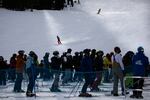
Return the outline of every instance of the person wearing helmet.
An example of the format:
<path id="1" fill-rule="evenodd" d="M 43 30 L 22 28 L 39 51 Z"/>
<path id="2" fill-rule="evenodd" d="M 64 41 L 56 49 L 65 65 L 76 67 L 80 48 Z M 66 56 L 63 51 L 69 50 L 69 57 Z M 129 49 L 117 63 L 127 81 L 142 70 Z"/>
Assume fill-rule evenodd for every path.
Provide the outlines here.
<path id="1" fill-rule="evenodd" d="M 84 55 L 81 61 L 81 65 L 80 69 L 81 67 L 81 72 L 83 72 L 83 77 L 84 75 L 85 82 L 83 86 L 80 95 L 79 93 L 79 97 L 91 97 L 92 95 L 88 93 L 87 94 L 87 89 L 89 85 L 93 82 L 93 76 L 92 78 L 93 71 L 93 67 L 91 66 L 93 66 L 92 62 L 92 58 L 90 56 L 90 50 L 88 49 L 86 49 L 83 51 Z"/>
<path id="2" fill-rule="evenodd" d="M 58 88 L 59 86 L 59 78 L 60 72 L 61 58 L 59 56 L 59 52 L 58 51 L 54 51 L 53 53 L 53 57 L 51 59 L 51 67 L 55 77 L 51 88 L 50 87 L 51 92 L 60 92 L 62 91 Z"/>
<path id="3" fill-rule="evenodd" d="M 29 55 L 27 58 L 26 65 L 26 69 L 29 81 L 29 83 L 27 87 L 27 89 L 26 96 L 28 97 L 37 96 L 35 95 L 37 94 L 33 93 L 33 89 L 35 85 L 36 73 L 35 74 L 36 70 L 35 66 L 36 68 L 36 66 L 34 62 L 34 58 L 35 54 L 32 50 L 31 52 L 30 50 Z"/>
<path id="4" fill-rule="evenodd" d="M 132 68 L 133 72 L 134 77 L 135 76 L 139 76 L 144 77 L 146 72 L 145 73 L 147 66 L 148 68 L 149 62 L 147 55 L 146 57 L 144 53 L 144 48 L 140 46 L 140 47 L 137 48 L 137 52 L 133 57 L 132 62 L 133 70 Z M 143 78 L 134 78 L 133 81 L 133 85 L 134 83 L 133 88 L 136 89 L 142 89 L 143 88 L 144 80 Z M 133 94 L 129 97 L 134 98 L 143 99 L 142 92 L 142 91 L 133 90 Z"/>

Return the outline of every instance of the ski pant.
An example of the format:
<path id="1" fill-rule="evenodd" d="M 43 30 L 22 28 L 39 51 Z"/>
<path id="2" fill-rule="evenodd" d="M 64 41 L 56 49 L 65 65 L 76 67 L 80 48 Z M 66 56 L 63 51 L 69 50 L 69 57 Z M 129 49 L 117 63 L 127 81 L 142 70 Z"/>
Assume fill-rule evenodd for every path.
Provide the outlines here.
<path id="1" fill-rule="evenodd" d="M 76 80 L 81 81 L 82 81 L 82 75 L 79 68 L 74 70 L 76 71 L 75 72 L 73 80 L 76 81 Z"/>
<path id="2" fill-rule="evenodd" d="M 133 81 L 133 89 L 143 89 L 144 79 L 142 78 L 134 78 Z M 133 95 L 137 96 L 141 96 L 142 95 L 142 91 L 138 91 L 134 90 L 133 93 Z"/>
<path id="3" fill-rule="evenodd" d="M 63 84 L 68 82 L 70 78 L 72 73 L 71 74 L 71 69 L 65 69 L 65 75 L 63 80 L 62 83 Z"/>
<path id="4" fill-rule="evenodd" d="M 4 70 L 0 70 L 0 85 L 6 85 L 6 71 Z"/>
<path id="5" fill-rule="evenodd" d="M 10 68 L 9 71 L 8 75 L 8 79 L 12 80 L 13 82 L 16 78 L 16 72 L 15 68 Z"/>
<path id="6" fill-rule="evenodd" d="M 83 86 L 81 91 L 82 93 L 86 93 L 87 91 L 88 86 L 93 82 L 92 74 L 88 73 L 86 73 L 84 74 L 85 82 Z"/>
<path id="7" fill-rule="evenodd" d="M 30 90 L 31 94 L 35 85 L 36 73 L 35 74 L 33 70 L 35 70 L 31 68 L 31 67 L 27 69 L 27 74 L 29 79 L 29 83 L 27 89 L 28 93 Z"/>
<path id="8" fill-rule="evenodd" d="M 118 94 L 118 85 L 120 79 L 121 89 L 123 93 L 124 91 L 124 78 L 123 73 L 121 67 L 113 67 L 112 70 L 114 80 L 113 87 L 113 94 Z"/>
<path id="9" fill-rule="evenodd" d="M 109 77 L 109 69 L 104 69 L 103 74 L 104 72 L 103 76 L 104 74 L 104 81 L 102 82 L 106 83 L 110 82 Z"/>
<path id="10" fill-rule="evenodd" d="M 23 78 L 23 73 L 21 73 L 17 72 L 17 76 L 14 87 L 14 91 L 20 91 L 21 89 L 22 82 Z"/>
<path id="11" fill-rule="evenodd" d="M 52 72 L 54 73 L 54 80 L 51 88 L 56 89 L 59 87 L 59 77 L 60 73 L 57 71 Z"/>
<path id="12" fill-rule="evenodd" d="M 101 83 L 102 77 L 102 72 L 96 72 L 96 78 L 92 85 L 92 89 L 97 89 L 99 84 Z"/>

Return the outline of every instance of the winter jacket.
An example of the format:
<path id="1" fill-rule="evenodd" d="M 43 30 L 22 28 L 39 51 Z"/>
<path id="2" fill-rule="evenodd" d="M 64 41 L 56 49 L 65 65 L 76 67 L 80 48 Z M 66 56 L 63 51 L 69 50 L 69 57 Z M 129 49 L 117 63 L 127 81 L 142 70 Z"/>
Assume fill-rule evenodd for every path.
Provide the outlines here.
<path id="1" fill-rule="evenodd" d="M 23 73 L 24 69 L 25 62 L 23 56 L 22 55 L 18 55 L 17 57 L 16 66 L 16 71 L 20 73 Z"/>
<path id="2" fill-rule="evenodd" d="M 65 67 L 64 65 L 65 69 L 72 69 L 73 65 L 73 60 L 72 55 L 68 53 L 68 55 L 67 53 L 65 60 L 66 58 L 66 62 L 64 59 L 65 63 Z"/>
<path id="3" fill-rule="evenodd" d="M 108 61 L 110 60 L 106 57 L 104 57 L 103 60 L 103 64 L 104 64 L 103 68 L 106 69 L 108 69 L 110 67 L 111 63 L 111 61 Z"/>
<path id="4" fill-rule="evenodd" d="M 149 62 L 148 57 L 147 57 L 141 52 L 137 52 L 139 53 L 135 53 L 137 54 L 133 56 L 132 65 L 133 63 L 133 75 L 138 76 L 144 76 L 146 71 L 147 70 L 145 70 L 147 66 L 148 68 Z"/>
<path id="5" fill-rule="evenodd" d="M 93 66 L 92 68 L 93 63 L 92 65 L 92 61 L 91 57 L 87 56 L 84 56 L 82 60 L 81 61 L 81 72 L 93 72 Z"/>
<path id="6" fill-rule="evenodd" d="M 94 70 L 97 71 L 102 71 L 103 69 L 103 58 L 99 56 L 97 56 L 94 61 L 93 64 Z"/>
<path id="7" fill-rule="evenodd" d="M 113 63 L 118 63 L 122 70 L 124 70 L 124 66 L 122 61 L 122 57 L 121 54 L 114 54 L 116 55 L 112 56 L 112 62 L 113 66 L 111 67 L 117 67 L 113 65 L 115 64 Z"/>
<path id="8" fill-rule="evenodd" d="M 10 63 L 10 68 L 16 68 L 16 58 L 12 57 L 11 56 Z"/>
<path id="9" fill-rule="evenodd" d="M 81 63 L 80 58 L 80 56 L 73 56 L 73 64 L 75 69 L 79 69 L 80 67 L 80 61 Z"/>
<path id="10" fill-rule="evenodd" d="M 6 70 L 8 67 L 5 61 L 0 61 L 0 70 Z"/>
<path id="11" fill-rule="evenodd" d="M 49 60 L 49 56 L 45 56 L 43 57 L 44 59 L 44 66 L 45 68 L 49 68 L 50 63 Z"/>
<path id="12" fill-rule="evenodd" d="M 53 56 L 51 59 L 51 68 L 54 70 L 60 70 L 61 60 L 61 58 L 57 56 Z"/>
<path id="13" fill-rule="evenodd" d="M 29 56 L 27 58 L 26 65 L 26 69 L 31 68 L 33 66 L 34 62 L 34 61 L 33 57 Z"/>

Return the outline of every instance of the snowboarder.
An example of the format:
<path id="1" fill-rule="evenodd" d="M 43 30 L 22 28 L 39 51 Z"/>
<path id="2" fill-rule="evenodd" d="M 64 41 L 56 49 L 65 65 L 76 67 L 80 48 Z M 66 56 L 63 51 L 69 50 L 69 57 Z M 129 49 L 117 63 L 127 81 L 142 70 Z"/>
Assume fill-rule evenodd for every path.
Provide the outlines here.
<path id="1" fill-rule="evenodd" d="M 59 36 L 57 34 L 57 39 L 58 45 L 61 44 L 62 44 Z"/>

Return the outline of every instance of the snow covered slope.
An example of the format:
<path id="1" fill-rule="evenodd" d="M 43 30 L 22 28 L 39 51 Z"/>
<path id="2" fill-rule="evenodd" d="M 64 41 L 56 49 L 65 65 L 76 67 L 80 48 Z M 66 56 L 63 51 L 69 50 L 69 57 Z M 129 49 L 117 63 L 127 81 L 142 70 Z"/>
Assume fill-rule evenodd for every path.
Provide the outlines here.
<path id="1" fill-rule="evenodd" d="M 123 50 L 124 54 L 127 50 L 131 50 L 136 51 L 137 46 L 144 46 L 146 53 L 150 58 L 150 47 L 149 43 L 150 33 L 149 35 L 150 29 L 150 25 L 149 21 L 150 11 L 149 13 L 150 5 L 150 0 L 80 0 L 82 5 L 75 4 L 75 7 L 71 8 L 66 8 L 62 11 L 34 10 L 34 12 L 26 11 L 25 12 L 19 11 L 12 11 L 4 9 L 0 9 L 0 55 L 4 56 L 4 58 L 9 59 L 12 53 L 16 52 L 20 49 L 24 49 L 27 54 L 30 50 L 34 50 L 38 54 L 40 59 L 42 58 L 45 52 L 51 52 L 54 50 L 58 50 L 61 52 L 65 51 L 67 48 L 71 48 L 75 51 L 78 50 L 82 50 L 86 48 L 95 48 L 99 50 L 104 50 L 105 53 L 112 51 L 114 46 L 120 46 Z M 63 45 L 57 45 L 56 35 L 59 35 L 62 41 Z M 100 14 L 97 14 L 98 9 L 102 9 L 101 10 Z"/>

